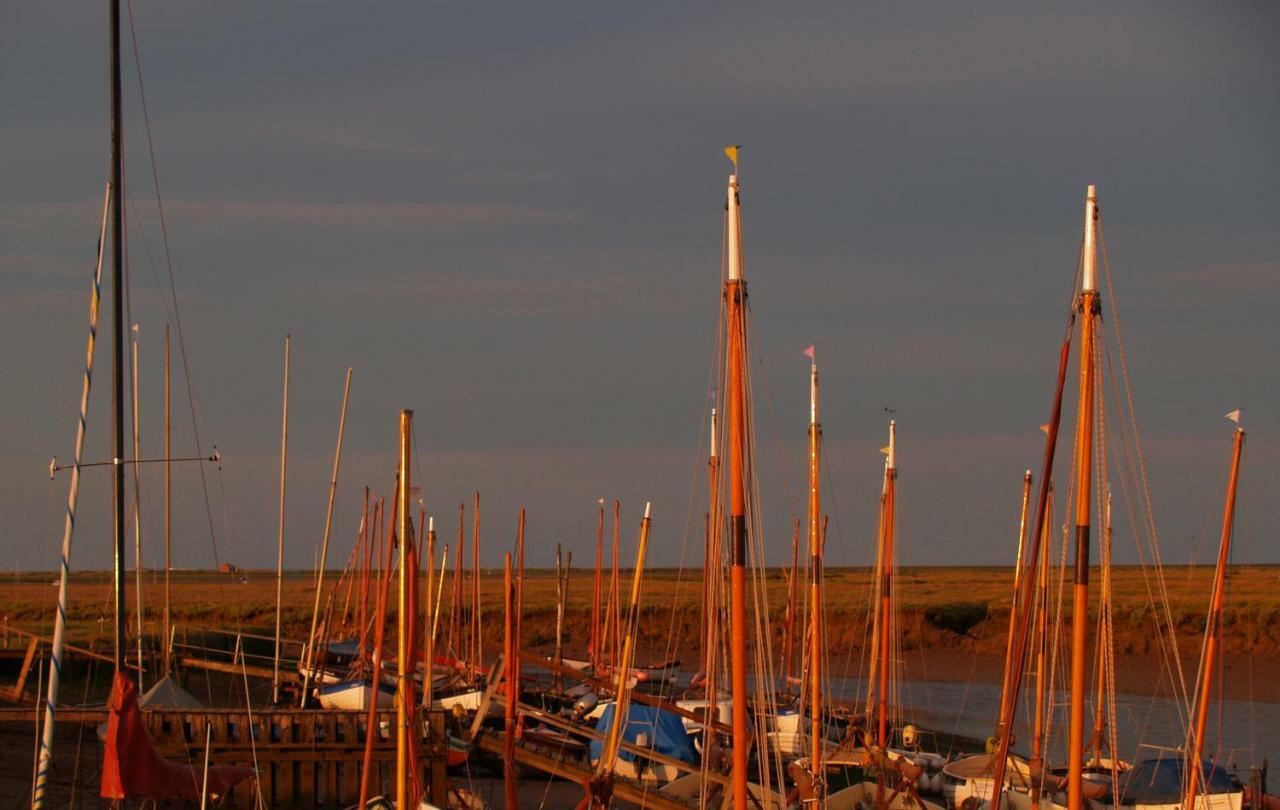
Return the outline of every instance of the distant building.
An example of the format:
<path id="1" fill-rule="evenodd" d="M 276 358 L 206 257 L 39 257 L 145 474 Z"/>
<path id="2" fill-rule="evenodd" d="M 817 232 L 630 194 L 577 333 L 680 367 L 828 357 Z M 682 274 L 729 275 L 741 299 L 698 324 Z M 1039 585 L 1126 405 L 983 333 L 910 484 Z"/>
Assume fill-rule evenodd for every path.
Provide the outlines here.
<path id="1" fill-rule="evenodd" d="M 240 570 L 233 564 L 224 562 L 220 564 L 218 569 L 219 573 L 223 573 L 232 574 Z"/>

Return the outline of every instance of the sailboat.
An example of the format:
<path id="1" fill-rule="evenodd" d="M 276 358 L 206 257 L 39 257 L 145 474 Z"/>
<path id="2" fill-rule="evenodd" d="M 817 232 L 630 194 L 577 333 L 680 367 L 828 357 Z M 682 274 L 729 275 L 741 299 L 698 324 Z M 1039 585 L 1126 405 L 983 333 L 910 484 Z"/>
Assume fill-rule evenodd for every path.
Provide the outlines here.
<path id="1" fill-rule="evenodd" d="M 107 798 L 141 797 L 155 799 L 178 798 L 196 799 L 211 793 L 220 795 L 254 774 L 251 769 L 226 766 L 206 767 L 202 779 L 194 767 L 161 759 L 143 724 L 138 703 L 138 688 L 126 665 L 127 607 L 125 596 L 125 555 L 124 344 L 124 258 L 123 129 L 120 44 L 120 1 L 112 0 L 109 7 L 110 77 L 110 179 L 106 209 L 110 214 L 112 257 L 112 424 L 114 521 L 113 526 L 114 572 L 113 583 L 114 621 L 114 673 L 101 774 L 100 796 Z M 79 486 L 96 335 L 106 217 L 105 210 L 91 301 L 90 330 L 73 469 L 61 558 L 58 599 L 47 704 L 32 796 L 32 808 L 42 808 L 51 767 L 56 709 L 65 632 L 69 563 Z"/>

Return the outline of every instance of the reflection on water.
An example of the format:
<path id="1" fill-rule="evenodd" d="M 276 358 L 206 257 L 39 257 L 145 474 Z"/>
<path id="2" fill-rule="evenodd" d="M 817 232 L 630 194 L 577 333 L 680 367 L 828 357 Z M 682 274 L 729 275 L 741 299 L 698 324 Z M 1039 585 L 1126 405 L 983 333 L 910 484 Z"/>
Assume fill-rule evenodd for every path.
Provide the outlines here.
<path id="1" fill-rule="evenodd" d="M 906 679 L 899 684 L 906 720 L 938 731 L 984 739 L 993 733 L 999 709 L 999 686 L 988 683 L 931 683 Z M 1280 704 L 1237 700 L 1215 701 L 1210 709 L 1205 744 L 1206 754 L 1229 766 L 1246 770 L 1269 756 L 1280 733 Z M 1118 733 L 1118 752 L 1123 759 L 1138 759 L 1139 744 L 1179 748 L 1185 739 L 1184 721 L 1180 721 L 1174 700 L 1118 693 L 1115 702 L 1116 729 Z M 1053 756 L 1058 761 L 1065 760 L 1067 696 L 1061 692 L 1056 694 L 1055 711 L 1049 731 Z M 1014 750 L 1025 753 L 1029 748 L 1031 734 L 1027 723 L 1033 699 L 1024 689 L 1018 706 Z M 865 694 L 864 679 L 833 679 L 832 687 L 837 697 L 851 699 Z M 1095 707 L 1090 700 L 1086 721 L 1086 737 L 1091 736 Z"/>

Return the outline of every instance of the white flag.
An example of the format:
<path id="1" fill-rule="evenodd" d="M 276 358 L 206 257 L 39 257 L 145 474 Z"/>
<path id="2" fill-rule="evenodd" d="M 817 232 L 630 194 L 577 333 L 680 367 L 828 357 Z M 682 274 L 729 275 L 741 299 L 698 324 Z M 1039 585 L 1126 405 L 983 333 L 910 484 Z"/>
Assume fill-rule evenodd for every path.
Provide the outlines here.
<path id="1" fill-rule="evenodd" d="M 1240 419 L 1242 411 L 1242 409 L 1236 409 L 1226 414 L 1224 417 L 1234 422 L 1238 425 L 1240 423 Z"/>

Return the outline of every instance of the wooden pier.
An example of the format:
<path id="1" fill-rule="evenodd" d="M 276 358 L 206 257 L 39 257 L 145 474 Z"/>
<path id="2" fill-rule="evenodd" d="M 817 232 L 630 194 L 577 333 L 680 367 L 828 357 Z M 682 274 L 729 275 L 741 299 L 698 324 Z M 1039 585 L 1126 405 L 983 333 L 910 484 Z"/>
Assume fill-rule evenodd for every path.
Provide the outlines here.
<path id="1" fill-rule="evenodd" d="M 366 711 L 278 709 L 254 710 L 251 715 L 243 709 L 157 710 L 143 710 L 146 726 L 161 755 L 174 762 L 202 766 L 208 732 L 211 763 L 252 767 L 259 773 L 256 787 L 252 779 L 238 785 L 219 807 L 252 808 L 259 789 L 267 807 L 314 810 L 349 807 L 358 802 L 368 716 Z M 434 711 L 424 718 L 422 737 L 422 796 L 441 808 L 447 803 L 447 767 L 446 712 Z M 395 711 L 380 711 L 373 753 L 374 772 L 371 782 L 371 795 L 386 794 L 393 780 L 395 765 Z M 105 709 L 60 709 L 58 724 L 84 723 L 95 728 L 108 717 Z M 30 708 L 0 710 L 0 722 L 30 722 Z M 101 757 L 101 745 L 87 756 Z"/>

